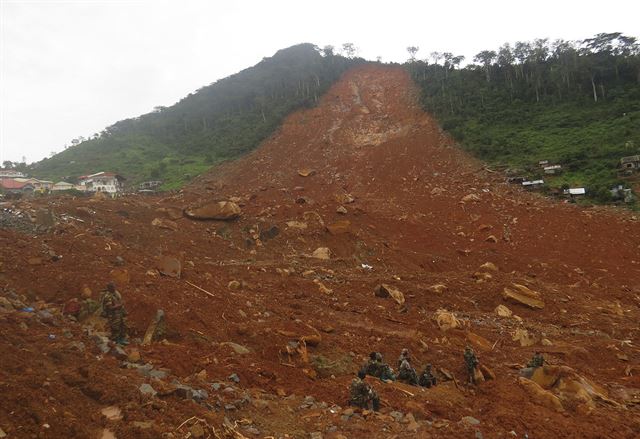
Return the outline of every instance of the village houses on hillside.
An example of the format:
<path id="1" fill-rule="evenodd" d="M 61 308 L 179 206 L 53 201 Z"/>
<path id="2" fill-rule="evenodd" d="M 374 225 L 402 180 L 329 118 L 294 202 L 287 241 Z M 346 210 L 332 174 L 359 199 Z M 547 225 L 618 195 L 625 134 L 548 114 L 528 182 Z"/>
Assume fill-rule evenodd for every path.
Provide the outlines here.
<path id="1" fill-rule="evenodd" d="M 60 191 L 73 190 L 89 193 L 101 192 L 113 197 L 123 191 L 123 185 L 124 177 L 112 172 L 99 172 L 94 174 L 79 176 L 77 184 L 61 181 L 56 183 L 31 177 L 27 177 L 24 173 L 11 169 L 0 169 L 0 192 L 27 195 L 37 193 L 62 192 Z"/>

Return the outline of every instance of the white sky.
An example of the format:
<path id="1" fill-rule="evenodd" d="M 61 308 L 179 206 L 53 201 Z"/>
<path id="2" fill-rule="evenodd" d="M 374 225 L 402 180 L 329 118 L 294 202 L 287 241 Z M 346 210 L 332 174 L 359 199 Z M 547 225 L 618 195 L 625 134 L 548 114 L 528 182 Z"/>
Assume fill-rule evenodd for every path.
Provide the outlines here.
<path id="1" fill-rule="evenodd" d="M 469 61 L 480 50 L 496 49 L 505 41 L 530 40 L 538 37 L 584 39 L 597 33 L 619 31 L 638 38 L 640 10 L 640 0 L 619 0 L 607 6 L 592 0 L 540 0 L 525 2 L 495 0 L 449 1 L 370 1 L 326 0 L 305 1 L 87 0 L 0 0 L 0 160 L 20 161 L 24 155 L 28 162 L 40 160 L 53 151 L 59 151 L 76 136 L 88 136 L 122 119 L 150 112 L 157 105 L 169 106 L 196 89 L 250 66 L 280 49 L 303 42 L 340 47 L 343 42 L 352 42 L 360 49 L 359 55 L 369 59 L 381 56 L 383 61 L 403 61 L 408 58 L 406 47 L 413 44 L 421 47 L 417 58 L 426 58 L 431 51 L 447 51 L 466 56 Z"/>

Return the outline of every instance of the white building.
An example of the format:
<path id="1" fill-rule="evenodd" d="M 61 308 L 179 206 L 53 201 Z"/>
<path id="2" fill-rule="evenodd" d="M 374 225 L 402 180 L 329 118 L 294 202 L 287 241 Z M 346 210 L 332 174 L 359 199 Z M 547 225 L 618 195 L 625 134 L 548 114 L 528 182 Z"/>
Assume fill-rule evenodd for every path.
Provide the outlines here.
<path id="1" fill-rule="evenodd" d="M 113 196 L 122 191 L 122 182 L 124 178 L 114 173 L 108 172 L 99 172 L 95 174 L 79 177 L 77 187 L 85 187 L 87 192 L 105 192 Z"/>
<path id="2" fill-rule="evenodd" d="M 0 169 L 0 179 L 9 178 L 25 178 L 26 176 L 25 174 L 19 171 L 12 169 Z"/>

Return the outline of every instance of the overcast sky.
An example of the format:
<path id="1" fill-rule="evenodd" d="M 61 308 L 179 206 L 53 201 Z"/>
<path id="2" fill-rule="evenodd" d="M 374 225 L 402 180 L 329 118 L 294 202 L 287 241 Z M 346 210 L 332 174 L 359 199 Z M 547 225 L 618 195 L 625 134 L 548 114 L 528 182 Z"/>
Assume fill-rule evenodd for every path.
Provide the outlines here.
<path id="1" fill-rule="evenodd" d="M 383 61 L 405 61 L 407 45 L 420 46 L 419 58 L 426 58 L 431 51 L 448 51 L 471 58 L 482 49 L 495 49 L 503 43 L 542 37 L 572 39 L 584 39 L 597 33 L 618 31 L 637 37 L 640 29 L 640 1 L 634 0 L 613 2 L 545 0 L 522 2 L 496 0 L 450 1 L 306 1 L 86 0 L 0 0 L 0 160 L 33 162 L 59 151 L 75 137 L 92 135 L 119 120 L 150 112 L 157 105 L 169 106 L 196 89 L 254 64 L 282 48 L 307 41 L 322 46 L 353 42 L 359 49 L 359 55 L 372 60 L 381 55 Z"/>

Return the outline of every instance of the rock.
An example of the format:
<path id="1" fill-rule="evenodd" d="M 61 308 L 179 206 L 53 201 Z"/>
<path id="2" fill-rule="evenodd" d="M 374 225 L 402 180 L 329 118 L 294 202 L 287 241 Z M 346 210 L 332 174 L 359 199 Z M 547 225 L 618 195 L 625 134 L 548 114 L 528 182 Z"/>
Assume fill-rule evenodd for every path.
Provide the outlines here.
<path id="1" fill-rule="evenodd" d="M 132 349 L 129 353 L 126 360 L 132 363 L 136 363 L 141 361 L 141 355 L 138 349 Z"/>
<path id="2" fill-rule="evenodd" d="M 496 272 L 498 272 L 498 267 L 494 264 L 490 262 L 486 262 L 480 266 L 480 269 Z"/>
<path id="3" fill-rule="evenodd" d="M 100 439 L 116 439 L 116 438 L 115 434 L 111 431 L 107 429 L 103 429 L 100 436 Z"/>
<path id="4" fill-rule="evenodd" d="M 351 203 L 355 202 L 355 199 L 351 194 L 347 193 L 342 193 L 340 194 L 336 194 L 335 197 L 336 201 L 340 204 L 351 204 Z"/>
<path id="5" fill-rule="evenodd" d="M 549 339 L 545 338 L 544 337 L 541 341 L 541 344 L 544 346 L 552 346 L 553 344 Z"/>
<path id="6" fill-rule="evenodd" d="M 92 297 L 92 290 L 87 286 L 83 286 L 81 293 L 82 298 L 88 299 Z"/>
<path id="7" fill-rule="evenodd" d="M 111 270 L 109 274 L 111 279 L 118 285 L 128 285 L 130 281 L 130 275 L 127 269 L 121 268 L 118 268 Z"/>
<path id="8" fill-rule="evenodd" d="M 238 383 L 240 382 L 240 378 L 239 377 L 236 373 L 232 373 L 228 378 L 231 382 L 232 381 L 236 383 Z"/>
<path id="9" fill-rule="evenodd" d="M 157 268 L 160 273 L 167 276 L 177 278 L 181 278 L 181 273 L 182 265 L 179 259 L 169 256 L 162 256 L 158 261 Z"/>
<path id="10" fill-rule="evenodd" d="M 505 287 L 503 292 L 503 296 L 506 300 L 510 300 L 516 303 L 522 304 L 531 308 L 536 309 L 543 309 L 545 305 L 543 301 L 538 298 L 539 294 L 531 290 L 524 286 L 516 284 L 513 284 L 515 288 Z"/>
<path id="11" fill-rule="evenodd" d="M 236 354 L 243 355 L 249 354 L 251 351 L 247 348 L 246 347 L 236 343 L 232 342 L 223 342 L 222 345 L 226 345 L 232 348 Z"/>
<path id="12" fill-rule="evenodd" d="M 534 336 L 530 335 L 526 329 L 517 328 L 512 337 L 512 341 L 518 341 L 522 347 L 531 346 L 535 344 L 537 340 Z"/>
<path id="13" fill-rule="evenodd" d="M 449 312 L 444 309 L 438 309 L 434 316 L 439 327 L 442 331 L 446 331 L 451 329 L 456 328 L 461 326 L 461 322 L 455 317 L 454 313 Z"/>
<path id="14" fill-rule="evenodd" d="M 111 350 L 111 355 L 113 355 L 116 359 L 120 360 L 124 360 L 128 357 L 126 352 L 121 346 L 117 345 Z"/>
<path id="15" fill-rule="evenodd" d="M 192 206 L 185 209 L 184 213 L 189 219 L 206 220 L 218 220 L 229 221 L 238 218 L 242 213 L 240 208 L 237 204 L 230 201 L 219 201 L 199 206 Z"/>
<path id="16" fill-rule="evenodd" d="M 381 284 L 374 287 L 374 292 L 375 296 L 384 298 L 388 297 L 392 297 L 399 305 L 403 305 L 405 302 L 405 298 L 402 292 L 395 287 L 387 284 Z"/>
<path id="17" fill-rule="evenodd" d="M 518 380 L 519 383 L 529 395 L 532 401 L 538 404 L 558 412 L 564 412 L 564 408 L 559 398 L 543 388 L 535 382 L 527 379 L 523 377 L 519 377 Z"/>
<path id="18" fill-rule="evenodd" d="M 315 174 L 315 171 L 310 169 L 305 168 L 303 169 L 298 170 L 298 175 L 302 177 L 307 177 L 311 176 Z"/>
<path id="19" fill-rule="evenodd" d="M 329 260 L 331 255 L 331 252 L 329 248 L 325 247 L 319 247 L 313 252 L 311 256 L 314 258 L 324 260 Z"/>
<path id="20" fill-rule="evenodd" d="M 337 235 L 347 233 L 349 232 L 351 223 L 349 220 L 342 220 L 333 223 L 326 226 L 327 230 L 333 235 Z"/>
<path id="21" fill-rule="evenodd" d="M 492 279 L 493 277 L 490 273 L 479 271 L 480 272 L 475 272 L 472 277 L 478 281 L 479 282 L 484 282 Z"/>
<path id="22" fill-rule="evenodd" d="M 435 284 L 431 286 L 428 289 L 436 293 L 441 293 L 447 290 L 448 289 L 446 285 L 442 284 Z"/>
<path id="23" fill-rule="evenodd" d="M 241 283 L 240 282 L 236 280 L 233 280 L 228 283 L 228 289 L 235 290 L 236 290 L 240 289 L 241 285 Z"/>
<path id="24" fill-rule="evenodd" d="M 304 230 L 308 227 L 307 223 L 298 221 L 289 221 L 287 222 L 286 223 L 287 227 L 290 228 L 300 230 Z"/>
<path id="25" fill-rule="evenodd" d="M 159 213 L 163 213 L 171 220 L 177 220 L 183 217 L 183 213 L 181 209 L 174 207 L 162 207 L 155 210 Z"/>
<path id="26" fill-rule="evenodd" d="M 159 310 L 157 310 L 153 321 L 149 325 L 146 331 L 141 345 L 145 346 L 150 344 L 154 341 L 157 341 L 164 337 L 166 330 L 165 312 L 161 309 Z"/>
<path id="27" fill-rule="evenodd" d="M 101 414 L 111 421 L 117 421 L 122 419 L 122 413 L 120 409 L 118 407 L 114 406 L 111 406 L 104 408 L 101 410 Z"/>
<path id="28" fill-rule="evenodd" d="M 261 241 L 266 241 L 274 238 L 279 235 L 280 231 L 278 227 L 274 225 L 260 232 L 259 237 Z"/>
<path id="29" fill-rule="evenodd" d="M 157 393 L 150 384 L 146 383 L 144 383 L 140 385 L 139 390 L 142 395 L 146 397 L 152 397 L 156 395 Z"/>
<path id="30" fill-rule="evenodd" d="M 404 416 L 401 412 L 397 411 L 393 411 L 388 414 L 397 422 L 401 422 Z"/>
<path id="31" fill-rule="evenodd" d="M 323 439 L 323 436 L 321 432 L 317 431 L 315 432 L 311 432 L 310 435 L 310 439 Z"/>
<path id="32" fill-rule="evenodd" d="M 482 364 L 481 363 L 478 367 L 481 373 L 482 373 L 485 380 L 495 380 L 496 376 L 492 369 L 488 368 L 486 365 Z"/>
<path id="33" fill-rule="evenodd" d="M 343 206 L 339 206 L 336 210 L 336 212 L 343 215 L 348 213 L 347 209 Z"/>
<path id="34" fill-rule="evenodd" d="M 469 342 L 475 347 L 481 350 L 487 351 L 491 351 L 492 345 L 487 339 L 481 336 L 471 332 L 467 332 L 466 337 Z"/>
<path id="35" fill-rule="evenodd" d="M 132 424 L 133 427 L 139 429 L 148 429 L 152 428 L 153 424 L 153 422 L 151 421 L 136 421 L 132 422 Z"/>
<path id="36" fill-rule="evenodd" d="M 476 426 L 480 424 L 480 421 L 473 417 L 469 416 L 464 416 L 461 420 L 461 422 L 470 426 Z"/>
<path id="37" fill-rule="evenodd" d="M 152 220 L 151 225 L 156 227 L 174 231 L 178 231 L 178 224 L 175 222 L 171 220 L 158 218 L 156 218 Z"/>
<path id="38" fill-rule="evenodd" d="M 204 438 L 206 433 L 205 433 L 204 429 L 200 423 L 195 423 L 197 424 L 192 425 L 189 430 L 191 437 L 195 438 L 196 439 Z"/>
<path id="39" fill-rule="evenodd" d="M 468 194 L 461 199 L 461 202 L 465 203 L 470 202 L 477 202 L 481 201 L 480 197 L 478 195 L 474 194 Z"/>
<path id="40" fill-rule="evenodd" d="M 503 305 L 498 305 L 494 310 L 497 315 L 501 317 L 511 317 L 512 315 L 512 311 L 507 307 Z"/>

